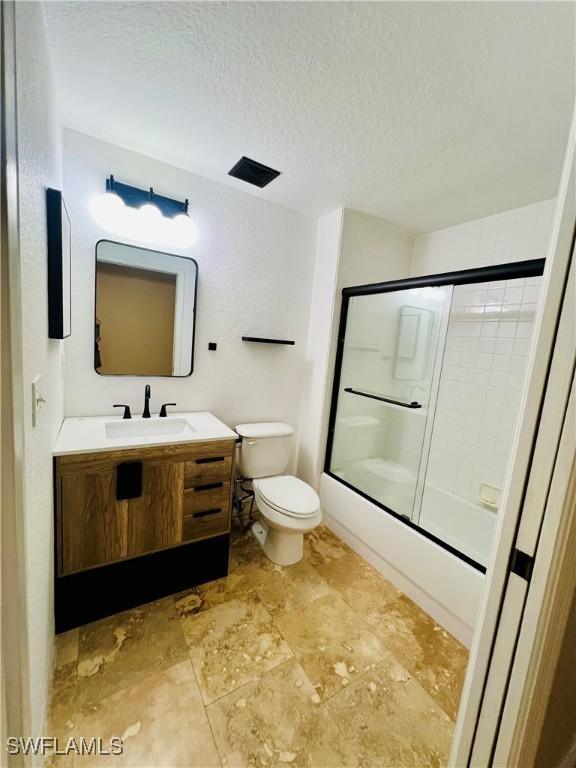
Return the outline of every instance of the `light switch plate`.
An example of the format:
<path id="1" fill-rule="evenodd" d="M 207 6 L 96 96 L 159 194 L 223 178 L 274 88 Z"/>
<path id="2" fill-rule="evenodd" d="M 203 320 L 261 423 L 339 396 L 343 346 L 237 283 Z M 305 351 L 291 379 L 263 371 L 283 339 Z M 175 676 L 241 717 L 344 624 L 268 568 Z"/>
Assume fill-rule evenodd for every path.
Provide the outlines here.
<path id="1" fill-rule="evenodd" d="M 42 383 L 41 385 L 42 378 L 40 374 L 32 380 L 32 426 L 36 427 L 38 422 L 39 412 L 46 402 L 46 401 L 42 393 Z"/>

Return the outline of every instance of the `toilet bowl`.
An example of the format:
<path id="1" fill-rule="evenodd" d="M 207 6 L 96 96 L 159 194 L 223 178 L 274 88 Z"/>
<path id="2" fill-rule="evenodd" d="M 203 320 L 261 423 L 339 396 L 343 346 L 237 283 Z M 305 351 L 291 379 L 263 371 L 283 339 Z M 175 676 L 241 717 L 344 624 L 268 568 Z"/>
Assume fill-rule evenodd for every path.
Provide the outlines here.
<path id="1" fill-rule="evenodd" d="M 264 531 L 262 524 L 253 531 L 256 538 L 269 558 L 274 562 L 283 565 L 291 565 L 301 560 L 303 556 L 303 534 L 312 530 L 320 524 L 322 519 L 319 496 L 309 485 L 294 476 L 275 476 L 253 480 L 256 504 L 264 522 Z"/>
<path id="2" fill-rule="evenodd" d="M 268 558 L 279 565 L 292 565 L 303 558 L 303 535 L 321 524 L 322 516 L 319 497 L 313 488 L 303 481 L 291 475 L 283 475 L 290 458 L 290 444 L 295 431 L 289 425 L 281 423 L 257 423 L 237 425 L 236 430 L 241 439 L 239 469 L 243 478 L 252 481 L 256 505 L 263 519 L 253 524 L 252 531 Z"/>

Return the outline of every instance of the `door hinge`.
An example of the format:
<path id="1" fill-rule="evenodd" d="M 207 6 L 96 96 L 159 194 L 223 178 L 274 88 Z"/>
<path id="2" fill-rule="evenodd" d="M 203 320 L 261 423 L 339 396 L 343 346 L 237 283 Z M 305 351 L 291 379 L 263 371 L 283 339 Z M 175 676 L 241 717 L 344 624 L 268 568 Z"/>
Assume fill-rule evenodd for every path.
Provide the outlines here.
<path id="1" fill-rule="evenodd" d="M 512 553 L 509 570 L 522 578 L 528 582 L 530 582 L 534 565 L 534 557 L 527 554 L 515 548 Z"/>

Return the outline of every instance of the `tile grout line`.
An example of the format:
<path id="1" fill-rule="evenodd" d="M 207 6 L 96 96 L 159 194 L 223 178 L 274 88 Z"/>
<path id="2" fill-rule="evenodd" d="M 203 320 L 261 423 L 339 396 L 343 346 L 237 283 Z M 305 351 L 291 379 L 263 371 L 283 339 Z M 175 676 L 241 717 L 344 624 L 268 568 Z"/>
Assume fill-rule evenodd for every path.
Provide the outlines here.
<path id="1" fill-rule="evenodd" d="M 188 644 L 184 634 L 184 637 L 188 651 L 189 662 L 199 693 L 202 706 L 212 737 L 213 742 L 220 762 L 220 768 L 223 766 L 223 756 L 220 751 L 210 719 L 208 714 L 207 707 L 203 699 L 202 692 L 190 653 Z M 180 623 L 183 619 L 179 616 Z"/>

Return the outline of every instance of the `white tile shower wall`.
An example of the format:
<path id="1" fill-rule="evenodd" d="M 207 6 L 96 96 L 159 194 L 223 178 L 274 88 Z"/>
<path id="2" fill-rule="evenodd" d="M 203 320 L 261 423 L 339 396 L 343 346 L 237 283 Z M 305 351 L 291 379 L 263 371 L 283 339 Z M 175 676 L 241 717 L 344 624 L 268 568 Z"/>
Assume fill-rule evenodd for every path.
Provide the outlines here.
<path id="1" fill-rule="evenodd" d="M 541 277 L 455 286 L 451 310 L 426 481 L 480 503 L 480 484 L 502 487 L 518 412 L 541 283 Z"/>

